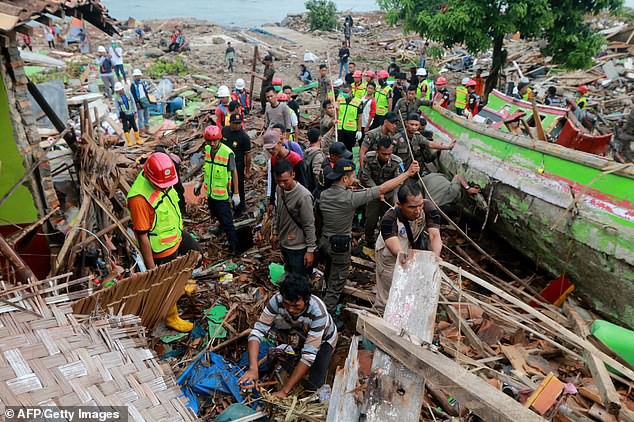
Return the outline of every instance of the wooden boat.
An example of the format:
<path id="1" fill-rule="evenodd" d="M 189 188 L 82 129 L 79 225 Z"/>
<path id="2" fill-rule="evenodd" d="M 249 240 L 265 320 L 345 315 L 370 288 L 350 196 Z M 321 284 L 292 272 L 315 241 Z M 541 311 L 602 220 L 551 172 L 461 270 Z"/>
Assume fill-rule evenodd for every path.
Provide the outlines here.
<path id="1" fill-rule="evenodd" d="M 595 310 L 632 329 L 634 324 L 634 165 L 620 164 L 602 156 L 570 148 L 576 145 L 583 149 L 600 149 L 610 141 L 584 133 L 567 118 L 565 110 L 552 107 L 538 106 L 545 130 L 554 142 L 540 141 L 526 135 L 516 135 L 501 129 L 496 100 L 505 96 L 494 92 L 491 107 L 483 110 L 490 115 L 488 124 L 467 120 L 441 107 L 424 108 L 423 114 L 429 122 L 428 129 L 434 132 L 436 138 L 448 142 L 457 140 L 454 149 L 442 154 L 440 160 L 444 171 L 451 175 L 459 173 L 483 188 L 485 198 L 491 198 L 488 209 L 488 225 L 517 249 L 554 275 L 566 274 L 576 285 L 577 291 Z M 520 106 L 532 112 L 525 101 L 511 101 L 504 105 L 511 113 Z M 475 216 L 485 217 L 487 210 L 475 210 Z"/>

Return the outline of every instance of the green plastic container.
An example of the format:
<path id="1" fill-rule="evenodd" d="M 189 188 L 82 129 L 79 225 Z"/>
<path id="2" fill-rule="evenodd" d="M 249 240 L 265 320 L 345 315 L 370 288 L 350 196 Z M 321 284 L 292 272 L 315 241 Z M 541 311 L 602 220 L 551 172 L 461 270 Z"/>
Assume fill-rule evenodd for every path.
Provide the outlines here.
<path id="1" fill-rule="evenodd" d="M 591 328 L 592 334 L 628 363 L 634 366 L 634 331 L 627 329 L 603 320 L 595 320 Z M 618 373 L 611 368 L 609 368 L 613 373 Z"/>
<path id="2" fill-rule="evenodd" d="M 276 263 L 271 263 L 269 266 L 269 273 L 271 280 L 272 283 L 276 286 L 278 286 L 278 281 L 284 273 L 284 266 Z"/>

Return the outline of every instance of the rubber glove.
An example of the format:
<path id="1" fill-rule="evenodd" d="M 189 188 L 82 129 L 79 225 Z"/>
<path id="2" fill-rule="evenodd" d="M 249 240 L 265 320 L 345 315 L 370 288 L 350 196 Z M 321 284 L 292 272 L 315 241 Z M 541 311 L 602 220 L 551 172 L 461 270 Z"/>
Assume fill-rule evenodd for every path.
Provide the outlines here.
<path id="1" fill-rule="evenodd" d="M 355 137 L 356 140 L 359 141 L 362 139 L 362 133 L 361 131 L 357 131 Z"/>
<path id="2" fill-rule="evenodd" d="M 232 197 L 232 201 L 235 207 L 239 206 L 241 202 L 239 194 L 234 194 Z"/>
<path id="3" fill-rule="evenodd" d="M 201 192 L 202 186 L 201 184 L 196 184 L 193 191 L 195 196 L 199 196 Z"/>

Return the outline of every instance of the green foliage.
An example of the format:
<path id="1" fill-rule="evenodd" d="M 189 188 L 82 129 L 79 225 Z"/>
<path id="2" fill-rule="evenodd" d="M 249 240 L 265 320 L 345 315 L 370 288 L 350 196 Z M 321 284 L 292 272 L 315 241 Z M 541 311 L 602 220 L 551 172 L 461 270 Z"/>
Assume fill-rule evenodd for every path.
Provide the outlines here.
<path id="1" fill-rule="evenodd" d="M 311 30 L 323 30 L 327 31 L 335 29 L 337 25 L 337 13 L 336 4 L 330 0 L 308 0 L 305 4 L 307 11 L 307 19 L 310 25 Z"/>
<path id="2" fill-rule="evenodd" d="M 28 78 L 35 84 L 39 84 L 45 82 L 56 80 L 61 80 L 65 83 L 68 83 L 69 77 L 65 70 L 56 68 L 49 71 L 45 71 L 33 74 Z"/>
<path id="3" fill-rule="evenodd" d="M 169 57 L 162 57 L 155 61 L 146 71 L 147 76 L 153 79 L 160 79 L 167 75 L 176 75 L 180 76 L 187 75 L 189 71 L 187 63 L 179 56 L 174 56 L 173 58 Z"/>
<path id="4" fill-rule="evenodd" d="M 523 37 L 543 37 L 549 42 L 544 52 L 552 55 L 555 62 L 563 64 L 571 68 L 581 68 L 590 66 L 592 57 L 598 53 L 603 39 L 600 35 L 593 33 L 583 21 L 585 15 L 607 10 L 616 11 L 622 6 L 622 0 L 509 0 L 502 2 L 498 0 L 378 0 L 380 7 L 387 12 L 388 23 L 403 22 L 406 31 L 414 31 L 447 47 L 464 43 L 469 51 L 473 53 L 483 52 L 493 47 L 498 56 L 506 54 L 501 45 L 505 35 L 520 31 Z M 503 63 L 500 57 L 493 57 L 497 66 Z"/>

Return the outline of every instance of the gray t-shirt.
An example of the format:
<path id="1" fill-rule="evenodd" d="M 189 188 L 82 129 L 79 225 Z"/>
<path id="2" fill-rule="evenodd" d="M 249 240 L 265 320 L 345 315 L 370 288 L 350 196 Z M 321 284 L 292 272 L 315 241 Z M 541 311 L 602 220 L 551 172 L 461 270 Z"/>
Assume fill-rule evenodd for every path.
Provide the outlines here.
<path id="1" fill-rule="evenodd" d="M 274 124 L 280 124 L 284 126 L 286 130 L 290 130 L 292 126 L 289 107 L 284 103 L 278 103 L 277 107 L 272 107 L 270 103 L 267 103 L 266 106 L 265 116 L 265 120 L 267 128 L 271 128 Z"/>

